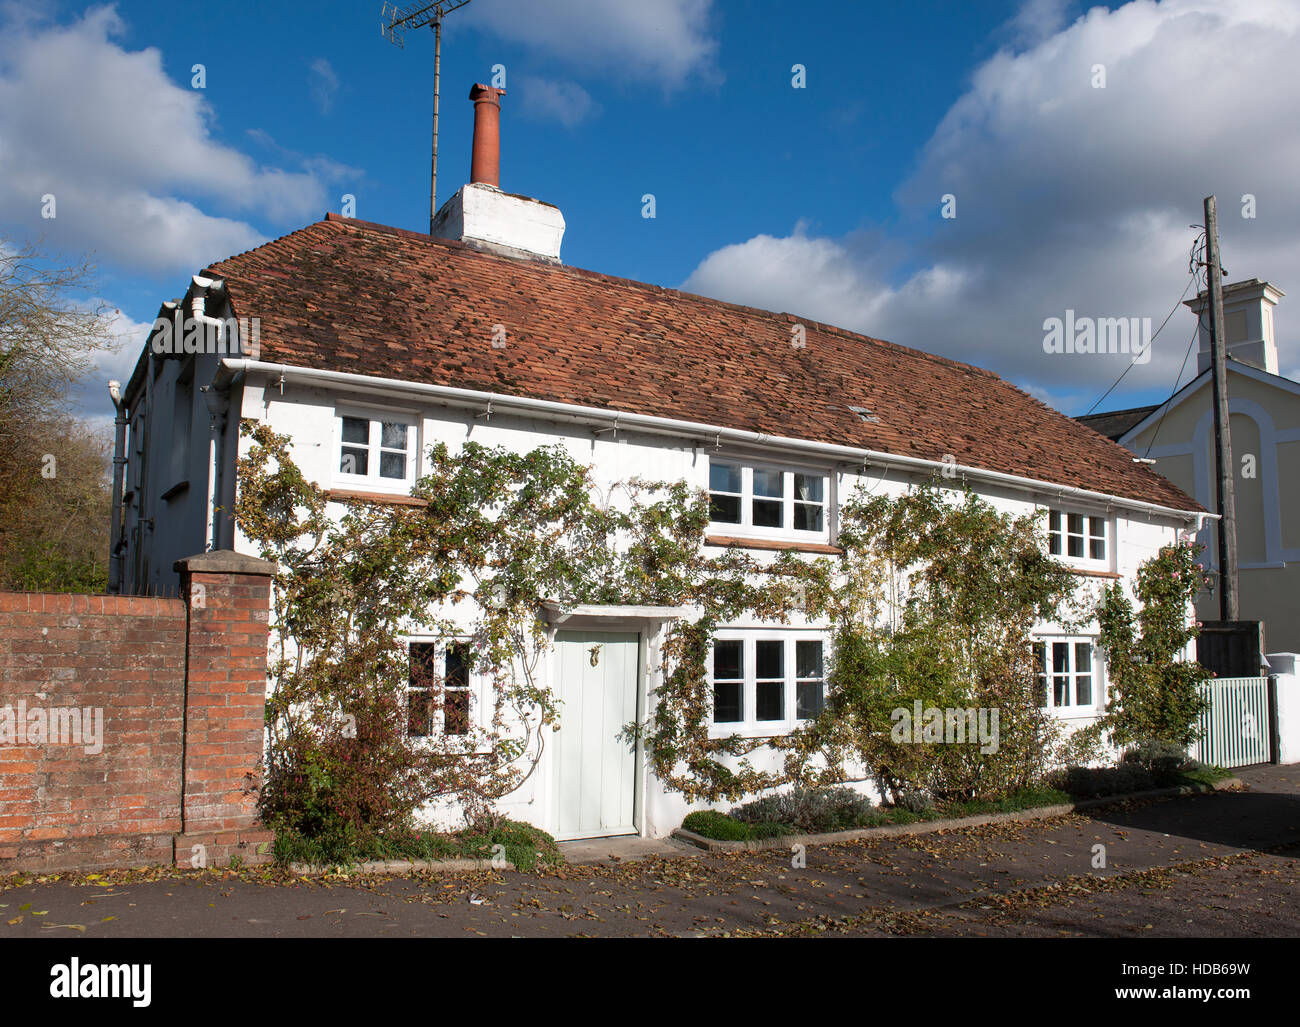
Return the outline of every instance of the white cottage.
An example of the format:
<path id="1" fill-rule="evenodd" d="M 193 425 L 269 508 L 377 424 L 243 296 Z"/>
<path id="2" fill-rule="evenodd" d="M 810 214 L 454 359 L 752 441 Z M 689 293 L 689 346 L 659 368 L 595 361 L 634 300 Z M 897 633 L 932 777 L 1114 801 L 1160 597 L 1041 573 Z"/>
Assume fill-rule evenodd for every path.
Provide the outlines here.
<path id="1" fill-rule="evenodd" d="M 179 301 L 168 303 L 121 399 L 122 528 L 113 553 L 113 586 L 129 592 L 173 585 L 172 561 L 209 547 L 254 552 L 232 522 L 239 418 L 258 420 L 293 439 L 293 459 L 336 502 L 406 503 L 432 444 L 474 441 L 524 451 L 560 443 L 605 486 L 634 476 L 691 482 L 715 497 L 708 546 L 836 555 L 838 504 L 860 484 L 894 493 L 943 469 L 1007 512 L 1049 509 L 1052 551 L 1084 577 L 1131 582 L 1140 563 L 1204 521 L 1203 508 L 1119 446 L 1042 404 L 990 372 L 788 314 L 750 308 L 565 266 L 558 261 L 564 221 L 554 206 L 502 192 L 494 179 L 465 185 L 441 210 L 435 237 L 334 216 L 202 270 Z M 665 835 L 678 826 L 688 806 L 650 773 L 641 752 L 618 740 L 621 726 L 648 713 L 660 677 L 657 642 L 674 609 L 586 607 L 557 616 L 549 682 L 570 712 L 534 775 L 499 807 L 564 839 L 619 834 Z M 716 733 L 762 737 L 787 733 L 821 705 L 828 626 L 797 620 L 786 627 L 740 621 L 720 631 L 713 662 Z M 1092 632 L 1070 635 L 1044 624 L 1048 702 L 1060 717 L 1088 723 L 1105 705 L 1106 675 Z M 485 682 L 468 680 L 469 710 L 488 707 Z M 596 667 L 586 656 L 593 643 L 603 648 Z"/>

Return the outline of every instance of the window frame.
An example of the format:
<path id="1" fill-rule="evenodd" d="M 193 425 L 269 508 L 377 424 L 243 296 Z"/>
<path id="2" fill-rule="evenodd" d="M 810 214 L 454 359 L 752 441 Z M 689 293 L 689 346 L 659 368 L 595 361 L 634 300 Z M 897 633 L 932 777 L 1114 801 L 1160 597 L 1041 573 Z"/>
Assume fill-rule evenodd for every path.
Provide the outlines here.
<path id="1" fill-rule="evenodd" d="M 1106 683 L 1101 651 L 1094 636 L 1057 633 L 1045 633 L 1033 635 L 1035 671 L 1039 689 L 1038 696 L 1048 701 L 1038 709 L 1070 716 L 1095 715 L 1105 703 Z M 1065 672 L 1055 672 L 1055 648 L 1064 644 L 1067 663 Z M 1077 702 L 1079 680 L 1085 677 L 1089 680 L 1090 701 L 1082 704 Z M 1062 677 L 1069 691 L 1069 703 L 1057 704 L 1056 680 Z M 1079 670 L 1078 652 L 1079 646 L 1088 646 L 1088 668 L 1086 672 Z M 1043 659 L 1039 659 L 1038 646 L 1043 646 Z"/>
<path id="2" fill-rule="evenodd" d="M 468 752 L 482 726 L 482 692 L 483 676 L 471 668 L 467 663 L 465 669 L 465 685 L 450 690 L 463 693 L 467 696 L 466 729 L 463 733 L 446 733 L 447 712 L 445 700 L 441 707 L 442 725 L 430 724 L 428 733 L 412 734 L 410 728 L 412 692 L 427 690 L 412 686 L 409 673 L 404 687 L 407 705 L 407 738 L 418 744 L 444 740 L 463 744 Z M 416 645 L 428 645 L 441 646 L 440 672 L 443 676 L 438 684 L 430 686 L 429 690 L 435 687 L 444 687 L 447 652 L 452 646 L 468 646 L 472 640 L 465 636 L 406 635 L 401 638 L 407 647 L 408 664 L 413 662 L 411 648 Z"/>
<path id="3" fill-rule="evenodd" d="M 786 735 L 813 718 L 798 718 L 799 684 L 820 681 L 822 686 L 822 707 L 825 705 L 827 684 L 826 673 L 830 652 L 829 632 L 819 629 L 722 628 L 715 634 L 713 645 L 724 642 L 741 642 L 741 719 L 736 721 L 714 721 L 713 716 L 714 687 L 718 682 L 729 683 L 738 680 L 733 678 L 716 679 L 713 646 L 708 654 L 707 667 L 711 703 L 709 725 L 710 737 L 723 737 L 736 733 L 748 738 Z M 757 678 L 757 647 L 760 642 L 778 642 L 782 643 L 782 715 L 779 719 L 763 720 L 758 719 L 758 685 L 762 682 L 776 682 L 776 678 Z M 799 642 L 819 642 L 821 646 L 821 676 L 799 678 L 798 647 Z"/>
<path id="4" fill-rule="evenodd" d="M 823 543 L 830 543 L 834 492 L 836 476 L 831 469 L 808 465 L 785 464 L 720 455 L 709 457 L 706 475 L 706 491 L 711 499 L 715 492 L 712 486 L 712 471 L 715 464 L 736 468 L 741 474 L 740 493 L 717 491 L 718 495 L 737 496 L 740 502 L 740 522 L 713 520 L 711 511 L 708 529 L 711 534 L 747 538 Z M 770 527 L 754 524 L 754 502 L 776 498 L 754 494 L 755 471 L 782 474 L 782 527 Z M 796 510 L 799 505 L 820 505 L 822 512 L 822 527 L 816 530 L 794 528 Z M 799 499 L 795 491 L 797 475 L 813 478 L 822 481 L 822 499 L 817 503 Z"/>
<path id="5" fill-rule="evenodd" d="M 1115 551 L 1115 520 L 1107 513 L 1099 513 L 1075 507 L 1047 506 L 1047 555 L 1067 565 L 1091 569 L 1111 569 L 1113 555 Z M 1073 556 L 1069 554 L 1070 541 L 1073 537 L 1081 539 L 1083 556 Z M 1093 557 L 1093 544 L 1100 539 L 1105 550 L 1101 557 Z M 1060 538 L 1061 553 L 1052 553 L 1053 535 Z M 1081 526 L 1078 532 L 1072 531 L 1071 518 L 1081 518 Z M 1053 518 L 1059 518 L 1059 530 L 1053 530 Z M 1094 533 L 1099 524 L 1104 534 L 1099 536 Z"/>
<path id="6" fill-rule="evenodd" d="M 340 404 L 334 407 L 330 482 L 334 487 L 359 491 L 399 494 L 409 494 L 417 478 L 420 449 L 420 418 L 410 411 L 363 407 Z M 341 471 L 340 466 L 344 450 L 343 431 L 344 418 L 368 421 L 368 440 L 366 444 L 369 466 L 366 474 L 362 475 Z M 380 475 L 381 458 L 385 448 L 382 444 L 382 427 L 383 423 L 398 423 L 406 426 L 406 458 L 405 473 L 402 479 L 384 477 Z M 351 447 L 360 448 L 360 443 L 347 443 Z"/>

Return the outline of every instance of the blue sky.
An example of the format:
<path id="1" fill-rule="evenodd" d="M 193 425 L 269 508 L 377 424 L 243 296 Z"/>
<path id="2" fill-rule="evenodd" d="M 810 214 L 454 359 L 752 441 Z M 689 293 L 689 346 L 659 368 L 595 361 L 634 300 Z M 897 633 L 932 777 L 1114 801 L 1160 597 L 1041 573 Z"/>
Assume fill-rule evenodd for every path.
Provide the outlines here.
<path id="1" fill-rule="evenodd" d="M 467 88 L 504 65 L 502 187 L 558 204 L 566 215 L 565 263 L 799 314 L 992 368 L 1069 413 L 1083 413 L 1126 366 L 1128 357 L 1044 354 L 1042 322 L 1050 316 L 1149 317 L 1159 325 L 1187 283 L 1187 253 L 1204 194 L 1219 193 L 1228 280 L 1259 276 L 1300 291 L 1300 205 L 1293 179 L 1300 149 L 1297 0 L 1148 0 L 1092 7 L 1060 1 L 788 4 L 708 0 L 477 0 L 449 17 L 444 44 L 439 200 L 467 180 L 472 117 Z M 108 7 L 61 4 L 0 6 L 0 235 L 13 242 L 38 236 L 67 254 L 95 251 L 101 297 L 121 310 L 121 331 L 136 350 L 142 326 L 206 264 L 312 221 L 353 193 L 360 218 L 421 230 L 426 226 L 433 34 L 409 33 L 404 51 L 380 38 L 379 2 L 352 0 L 312 5 L 230 4 L 207 16 L 139 0 Z M 1195 322 L 1183 309 L 1101 409 L 1161 400 L 1169 393 Z M 1300 350 L 1285 301 L 1277 312 L 1284 373 L 1300 370 Z M 1258 196 L 1258 217 L 1239 217 L 1240 196 Z M 40 218 L 40 196 L 58 196 L 58 217 Z M 133 361 L 122 355 L 101 360 L 102 378 Z M 941 196 L 956 195 L 956 218 L 940 218 Z M 88 413 L 101 414 L 102 382 L 94 382 Z M 641 217 L 643 193 L 656 195 L 656 218 Z M 807 88 L 792 88 L 793 64 L 805 65 Z M 191 89 L 193 65 L 205 65 L 206 88 Z"/>

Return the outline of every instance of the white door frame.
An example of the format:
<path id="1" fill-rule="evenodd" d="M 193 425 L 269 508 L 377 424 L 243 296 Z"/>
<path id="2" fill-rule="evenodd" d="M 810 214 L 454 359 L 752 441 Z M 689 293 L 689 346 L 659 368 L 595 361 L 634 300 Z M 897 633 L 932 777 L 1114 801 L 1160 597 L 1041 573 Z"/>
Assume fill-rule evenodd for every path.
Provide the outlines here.
<path id="1" fill-rule="evenodd" d="M 552 648 L 549 679 L 554 686 L 557 655 L 555 647 L 557 631 L 576 630 L 617 633 L 634 633 L 638 634 L 635 705 L 639 722 L 647 715 L 651 679 L 661 681 L 662 673 L 658 656 L 665 627 L 671 621 L 688 614 L 688 608 L 647 606 L 585 605 L 565 609 L 547 602 L 542 606 L 548 622 L 547 638 Z M 634 790 L 633 817 L 634 833 L 643 838 L 646 834 L 645 805 L 650 776 L 642 740 L 638 737 L 634 749 Z M 549 807 L 548 825 L 558 840 L 573 840 L 558 837 L 560 813 L 555 796 L 555 750 L 548 755 L 544 785 Z"/>

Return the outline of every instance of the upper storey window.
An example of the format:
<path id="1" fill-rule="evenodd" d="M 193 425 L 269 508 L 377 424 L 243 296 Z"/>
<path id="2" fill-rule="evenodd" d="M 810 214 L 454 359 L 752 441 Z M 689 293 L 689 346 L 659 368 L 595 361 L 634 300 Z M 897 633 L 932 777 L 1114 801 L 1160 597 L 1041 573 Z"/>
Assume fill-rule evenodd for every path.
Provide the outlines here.
<path id="1" fill-rule="evenodd" d="M 336 444 L 334 482 L 339 485 L 383 491 L 407 491 L 414 482 L 416 465 L 416 426 L 404 415 L 388 414 L 380 416 L 358 413 L 340 412 L 336 416 Z"/>
<path id="2" fill-rule="evenodd" d="M 710 462 L 710 486 L 711 524 L 714 530 L 741 535 L 825 540 L 828 532 L 828 475 L 817 471 L 719 460 Z"/>
<path id="3" fill-rule="evenodd" d="M 1049 510 L 1048 525 L 1049 553 L 1066 561 L 1097 565 L 1108 564 L 1110 552 L 1109 546 L 1110 538 L 1108 519 L 1104 516 L 1090 515 L 1053 508 Z"/>

